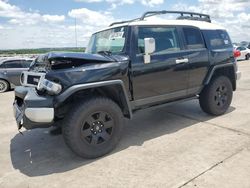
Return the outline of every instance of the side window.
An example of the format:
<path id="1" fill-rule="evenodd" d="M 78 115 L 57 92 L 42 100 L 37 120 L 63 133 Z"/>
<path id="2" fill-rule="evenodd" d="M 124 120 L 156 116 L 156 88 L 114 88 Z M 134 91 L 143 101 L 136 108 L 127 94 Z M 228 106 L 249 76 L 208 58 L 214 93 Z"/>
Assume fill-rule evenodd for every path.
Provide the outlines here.
<path id="1" fill-rule="evenodd" d="M 24 60 L 22 63 L 23 68 L 29 68 L 32 62 L 32 60 Z"/>
<path id="2" fill-rule="evenodd" d="M 205 47 L 204 43 L 200 30 L 195 28 L 190 28 L 186 27 L 188 28 L 183 28 L 183 31 L 185 38 L 188 50 L 189 49 L 198 49 L 203 48 Z"/>
<path id="3" fill-rule="evenodd" d="M 233 47 L 229 36 L 227 32 L 223 30 L 206 30 L 205 32 L 204 30 L 205 37 L 206 35 L 206 40 L 209 46 L 213 49 L 220 49 L 229 47 Z"/>
<path id="4" fill-rule="evenodd" d="M 5 68 L 23 68 L 21 64 L 21 61 L 8 61 L 3 64 L 5 64 Z"/>
<path id="5" fill-rule="evenodd" d="M 2 63 L 1 65 L 0 63 L 0 69 L 6 68 L 4 67 L 6 66 Z"/>
<path id="6" fill-rule="evenodd" d="M 144 38 L 153 38 L 155 39 L 156 49 L 154 53 L 155 54 L 163 54 L 169 52 L 181 51 L 180 50 L 180 45 L 178 36 L 177 31 L 177 29 L 173 27 L 139 27 L 138 30 L 138 50 L 137 54 L 141 54 L 144 53 Z"/>

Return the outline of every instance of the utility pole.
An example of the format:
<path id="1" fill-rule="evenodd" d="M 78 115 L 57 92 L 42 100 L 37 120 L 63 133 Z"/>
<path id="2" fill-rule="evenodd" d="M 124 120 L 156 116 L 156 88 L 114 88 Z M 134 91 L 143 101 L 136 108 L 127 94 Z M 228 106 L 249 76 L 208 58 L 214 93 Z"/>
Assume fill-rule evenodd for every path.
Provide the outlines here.
<path id="1" fill-rule="evenodd" d="M 75 39 L 76 49 L 78 47 L 77 38 L 77 21 L 75 16 Z"/>

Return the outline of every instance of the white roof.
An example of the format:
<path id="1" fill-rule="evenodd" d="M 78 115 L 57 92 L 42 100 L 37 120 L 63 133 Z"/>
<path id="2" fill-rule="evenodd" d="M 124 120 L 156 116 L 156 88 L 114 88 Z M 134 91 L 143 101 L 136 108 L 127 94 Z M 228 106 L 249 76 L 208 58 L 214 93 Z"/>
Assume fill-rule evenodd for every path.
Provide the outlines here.
<path id="1" fill-rule="evenodd" d="M 202 30 L 214 30 L 216 29 L 225 30 L 225 28 L 216 24 L 211 23 L 203 21 L 183 20 L 165 20 L 161 19 L 157 20 L 144 20 L 129 22 L 130 23 L 119 24 L 103 29 L 98 32 L 113 28 L 124 26 L 162 26 L 177 26 L 191 26 L 199 28 Z"/>

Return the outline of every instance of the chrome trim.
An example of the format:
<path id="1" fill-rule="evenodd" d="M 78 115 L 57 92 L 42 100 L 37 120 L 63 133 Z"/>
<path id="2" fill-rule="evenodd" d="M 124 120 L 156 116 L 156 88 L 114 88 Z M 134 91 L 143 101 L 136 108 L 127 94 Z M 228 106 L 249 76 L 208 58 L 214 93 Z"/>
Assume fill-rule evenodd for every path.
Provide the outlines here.
<path id="1" fill-rule="evenodd" d="M 181 64 L 190 62 L 189 61 L 189 59 L 187 58 L 183 59 L 178 59 L 176 60 L 176 64 Z"/>
<path id="2" fill-rule="evenodd" d="M 54 108 L 29 108 L 25 109 L 25 115 L 30 121 L 38 123 L 51 123 L 54 119 Z"/>

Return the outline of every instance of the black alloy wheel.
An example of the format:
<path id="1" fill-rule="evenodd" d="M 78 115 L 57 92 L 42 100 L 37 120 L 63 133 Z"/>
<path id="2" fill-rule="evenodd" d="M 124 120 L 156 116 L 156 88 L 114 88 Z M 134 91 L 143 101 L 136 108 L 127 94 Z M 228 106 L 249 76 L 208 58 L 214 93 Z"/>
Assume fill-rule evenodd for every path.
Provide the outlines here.
<path id="1" fill-rule="evenodd" d="M 110 139 L 113 133 L 114 121 L 110 114 L 106 112 L 102 111 L 98 112 L 93 113 L 86 118 L 83 123 L 81 133 L 82 139 L 88 143 L 89 144 L 93 145 L 97 145 L 102 144 Z"/>
<path id="2" fill-rule="evenodd" d="M 227 89 L 226 86 L 222 85 L 220 85 L 216 90 L 216 92 L 214 97 L 215 103 L 218 105 L 216 106 L 223 107 L 225 105 L 228 99 L 227 93 Z"/>
<path id="3" fill-rule="evenodd" d="M 124 122 L 124 117 L 119 105 L 112 100 L 108 98 L 100 97 L 93 97 L 79 102 L 70 109 L 67 115 L 64 120 L 63 131 L 63 135 L 65 142 L 73 152 L 80 156 L 84 158 L 96 158 L 104 155 L 108 153 L 114 149 L 119 142 L 122 135 L 123 126 Z"/>
<path id="4" fill-rule="evenodd" d="M 232 84 L 229 78 L 225 76 L 219 76 L 214 78 L 210 81 L 210 82 L 203 90 L 200 94 L 199 100 L 200 104 L 201 107 L 203 111 L 211 115 L 216 115 L 216 116 L 224 114 L 228 109 L 229 108 L 232 101 L 233 93 L 233 89 Z"/>

